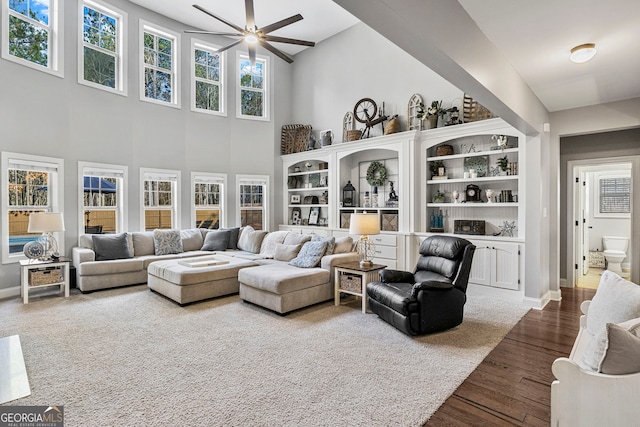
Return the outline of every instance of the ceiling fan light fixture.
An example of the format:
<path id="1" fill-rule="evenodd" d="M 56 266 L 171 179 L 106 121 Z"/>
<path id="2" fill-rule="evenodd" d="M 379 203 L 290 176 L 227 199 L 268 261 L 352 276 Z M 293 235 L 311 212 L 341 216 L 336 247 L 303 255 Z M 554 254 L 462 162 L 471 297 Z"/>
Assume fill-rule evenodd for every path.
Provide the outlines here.
<path id="1" fill-rule="evenodd" d="M 570 60 L 575 63 L 583 63 L 588 61 L 594 57 L 597 52 L 596 47 L 594 43 L 586 43 L 588 44 L 583 44 L 575 47 L 571 49 L 570 54 Z"/>
<path id="2" fill-rule="evenodd" d="M 249 34 L 244 37 L 245 42 L 246 42 L 250 44 L 254 44 L 258 43 L 258 37 L 254 34 Z"/>

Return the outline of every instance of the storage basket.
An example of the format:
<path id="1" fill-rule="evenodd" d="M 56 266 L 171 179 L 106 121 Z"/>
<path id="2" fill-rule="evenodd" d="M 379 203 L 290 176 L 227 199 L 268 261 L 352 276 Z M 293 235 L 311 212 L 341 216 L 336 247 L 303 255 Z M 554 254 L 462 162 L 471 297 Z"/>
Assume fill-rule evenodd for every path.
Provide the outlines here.
<path id="1" fill-rule="evenodd" d="M 362 280 L 361 276 L 352 274 L 346 274 L 342 273 L 340 277 L 340 288 L 345 291 L 361 293 L 362 291 Z"/>
<path id="2" fill-rule="evenodd" d="M 454 150 L 452 146 L 448 145 L 444 144 L 446 145 L 441 145 L 436 148 L 436 155 L 439 156 L 452 155 L 454 154 Z"/>
<path id="3" fill-rule="evenodd" d="M 29 285 L 32 286 L 46 285 L 50 284 L 59 283 L 63 281 L 62 276 L 62 270 L 58 268 L 50 268 L 52 269 L 38 270 L 29 270 Z"/>
<path id="4" fill-rule="evenodd" d="M 356 141 L 360 139 L 362 135 L 362 131 L 360 130 L 348 130 L 345 132 L 346 136 L 346 140 L 347 142 L 352 141 Z"/>

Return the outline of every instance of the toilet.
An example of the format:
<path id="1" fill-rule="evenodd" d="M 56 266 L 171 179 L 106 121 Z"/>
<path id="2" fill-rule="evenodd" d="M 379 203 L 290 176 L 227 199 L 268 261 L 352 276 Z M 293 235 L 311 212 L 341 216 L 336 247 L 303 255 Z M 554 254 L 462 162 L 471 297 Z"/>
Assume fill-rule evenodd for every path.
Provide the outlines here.
<path id="1" fill-rule="evenodd" d="M 625 259 L 629 241 L 628 237 L 608 236 L 603 236 L 604 256 L 607 263 L 607 270 L 614 272 L 621 276 L 622 276 L 621 262 Z"/>

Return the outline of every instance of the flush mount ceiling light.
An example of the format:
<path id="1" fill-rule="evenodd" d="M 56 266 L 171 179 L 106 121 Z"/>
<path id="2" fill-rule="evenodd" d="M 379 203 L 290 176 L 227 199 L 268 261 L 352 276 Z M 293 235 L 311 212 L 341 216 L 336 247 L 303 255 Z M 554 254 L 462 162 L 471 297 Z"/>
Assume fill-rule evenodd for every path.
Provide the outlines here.
<path id="1" fill-rule="evenodd" d="M 594 57 L 597 52 L 595 44 L 591 43 L 586 43 L 588 44 L 583 44 L 575 47 L 571 49 L 570 54 L 570 60 L 575 63 L 583 63 L 588 61 Z"/>

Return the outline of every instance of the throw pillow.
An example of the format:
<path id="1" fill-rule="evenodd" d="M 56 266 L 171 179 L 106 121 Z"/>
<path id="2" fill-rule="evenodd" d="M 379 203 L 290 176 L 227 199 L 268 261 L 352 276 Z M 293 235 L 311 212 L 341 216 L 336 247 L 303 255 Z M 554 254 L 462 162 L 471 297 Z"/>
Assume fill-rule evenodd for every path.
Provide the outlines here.
<path id="1" fill-rule="evenodd" d="M 129 246 L 126 233 L 119 234 L 110 234 L 98 235 L 96 234 L 92 235 L 92 239 L 97 261 L 111 260 L 132 258 L 131 252 Z"/>
<path id="2" fill-rule="evenodd" d="M 193 251 L 200 250 L 203 244 L 204 240 L 201 231 L 198 229 L 188 229 L 179 231 L 182 239 L 183 251 Z"/>
<path id="3" fill-rule="evenodd" d="M 230 233 L 229 243 L 227 248 L 230 249 L 237 250 L 238 240 L 240 232 L 240 227 L 236 227 L 232 228 L 226 228 L 220 229 L 224 231 L 229 231 Z"/>
<path id="4" fill-rule="evenodd" d="M 594 297 L 589 307 L 586 322 L 586 328 L 594 336 L 603 331 L 607 323 L 620 323 L 630 319 L 640 317 L 640 286 L 625 280 L 613 272 L 606 270 L 603 274 Z"/>
<path id="5" fill-rule="evenodd" d="M 302 246 L 303 245 L 285 245 L 280 243 L 276 245 L 274 257 L 275 260 L 280 261 L 288 262 L 295 258 L 298 254 Z"/>
<path id="6" fill-rule="evenodd" d="M 265 257 L 263 258 L 274 258 L 277 244 L 281 244 L 284 240 L 289 231 L 275 231 L 267 234 L 262 241 L 259 253 Z"/>
<path id="7" fill-rule="evenodd" d="M 134 251 L 134 255 L 137 256 L 154 255 L 155 253 L 153 231 L 147 232 L 133 232 L 132 236 Z"/>
<path id="8" fill-rule="evenodd" d="M 333 252 L 335 254 L 352 252 L 353 246 L 353 240 L 351 236 L 347 236 L 343 237 L 335 238 L 335 246 Z"/>
<path id="9" fill-rule="evenodd" d="M 608 334 L 608 345 L 600 365 L 600 372 L 612 375 L 622 375 L 640 372 L 640 338 L 630 331 L 614 324 L 607 324 Z"/>
<path id="10" fill-rule="evenodd" d="M 256 254 L 260 252 L 261 245 L 264 238 L 268 232 L 261 230 L 254 230 L 252 227 L 248 226 L 242 231 L 238 243 L 238 249 L 252 253 Z"/>
<path id="11" fill-rule="evenodd" d="M 289 263 L 290 265 L 302 268 L 312 268 L 317 266 L 320 262 L 326 250 L 327 242 L 323 241 L 311 241 L 304 244 L 300 250 L 296 258 L 292 259 Z"/>
<path id="12" fill-rule="evenodd" d="M 311 241 L 313 242 L 318 241 L 322 241 L 327 243 L 327 246 L 325 251 L 325 255 L 330 255 L 334 253 L 335 243 L 335 237 L 325 237 L 317 235 L 313 235 Z"/>
<path id="13" fill-rule="evenodd" d="M 93 234 L 83 234 L 79 236 L 79 247 L 93 250 L 94 249 L 93 245 L 93 241 L 92 238 Z"/>
<path id="14" fill-rule="evenodd" d="M 287 234 L 283 243 L 286 245 L 295 245 L 299 244 L 301 245 L 311 240 L 311 236 L 307 234 L 300 234 L 292 232 L 291 232 Z"/>
<path id="15" fill-rule="evenodd" d="M 229 240 L 231 236 L 231 230 L 210 230 L 207 234 L 204 240 L 204 244 L 202 245 L 201 250 L 208 251 L 226 251 L 229 245 Z"/>
<path id="16" fill-rule="evenodd" d="M 153 231 L 154 248 L 156 255 L 162 255 L 182 253 L 183 249 L 182 242 L 179 230 L 173 230 L 157 229 Z"/>
<path id="17" fill-rule="evenodd" d="M 604 330 L 600 332 L 592 338 L 584 352 L 581 367 L 591 370 L 595 372 L 599 371 L 605 353 L 609 345 L 609 326 L 612 323 L 608 323 Z M 615 325 L 618 327 L 640 336 L 640 318 L 635 318 Z"/>

